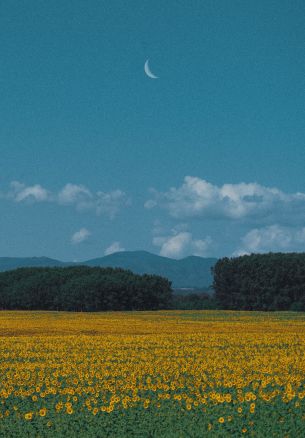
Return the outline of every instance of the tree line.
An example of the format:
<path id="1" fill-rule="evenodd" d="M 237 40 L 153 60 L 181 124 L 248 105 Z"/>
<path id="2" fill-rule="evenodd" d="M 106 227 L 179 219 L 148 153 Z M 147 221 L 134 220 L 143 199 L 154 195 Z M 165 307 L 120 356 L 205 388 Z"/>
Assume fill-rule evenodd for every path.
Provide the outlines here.
<path id="1" fill-rule="evenodd" d="M 172 297 L 171 306 L 172 309 L 181 310 L 213 310 L 217 309 L 217 304 L 214 295 L 203 292 L 194 292 L 183 295 L 175 293 L 175 290 Z"/>
<path id="2" fill-rule="evenodd" d="M 21 268 L 0 273 L 0 309 L 45 310 L 86 311 L 119 310 L 154 310 L 171 308 L 172 295 L 171 282 L 164 278 L 156 275 L 137 275 L 128 270 L 117 268 L 106 268 L 79 266 L 76 267 L 34 268 Z"/>
<path id="3" fill-rule="evenodd" d="M 0 309 L 88 311 L 127 310 L 192 309 L 267 310 L 305 310 L 305 253 L 271 253 L 267 254 L 255 254 L 232 258 L 223 258 L 218 261 L 212 270 L 214 278 L 213 284 L 214 294 L 202 293 L 194 293 L 182 296 L 173 294 L 170 281 L 160 276 L 147 274 L 141 275 L 135 274 L 128 270 L 117 268 L 105 268 L 84 266 L 41 268 L 21 268 L 0 273 Z"/>
<path id="4" fill-rule="evenodd" d="M 305 310 L 305 253 L 270 253 L 268 254 L 255 254 L 232 258 L 223 258 L 218 261 L 213 269 L 214 280 L 213 283 L 217 304 L 221 309 L 244 310 Z"/>

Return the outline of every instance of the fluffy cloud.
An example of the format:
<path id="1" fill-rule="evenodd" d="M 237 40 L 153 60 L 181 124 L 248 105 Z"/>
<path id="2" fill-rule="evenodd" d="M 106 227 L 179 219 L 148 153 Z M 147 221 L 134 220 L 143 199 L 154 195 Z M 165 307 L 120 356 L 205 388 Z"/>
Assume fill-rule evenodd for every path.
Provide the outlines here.
<path id="1" fill-rule="evenodd" d="M 287 218 L 292 220 L 296 219 L 300 221 L 305 219 L 305 193 L 300 193 L 288 194 L 283 192 L 276 188 L 270 188 L 254 183 L 225 184 L 219 187 L 197 177 L 186 176 L 182 185 L 178 188 L 172 187 L 168 191 L 160 193 L 154 190 L 152 192 L 154 198 L 149 200 L 144 204 L 147 209 L 155 208 L 157 206 L 167 210 L 171 216 L 178 219 L 198 217 L 205 218 L 223 218 L 233 220 L 249 219 L 254 220 L 270 220 L 276 216 L 277 222 L 282 220 L 287 222 Z"/>
<path id="2" fill-rule="evenodd" d="M 38 202 L 42 202 L 50 200 L 50 193 L 40 185 L 38 184 L 31 186 L 27 186 L 24 184 L 17 181 L 13 181 L 10 185 L 10 189 L 6 197 L 13 200 L 16 202 L 29 201 Z"/>
<path id="3" fill-rule="evenodd" d="M 84 202 L 85 203 L 92 199 L 94 197 L 91 193 L 87 188 L 82 185 L 77 185 L 69 183 L 68 182 L 58 194 L 58 199 L 59 203 L 64 204 L 76 204 L 78 205 Z"/>
<path id="4" fill-rule="evenodd" d="M 124 206 L 131 204 L 124 191 L 116 190 L 109 192 L 105 192 L 99 191 L 94 194 L 83 185 L 75 185 L 69 183 L 58 193 L 58 200 L 60 204 L 69 205 L 74 205 L 79 210 L 95 210 L 97 215 L 106 215 L 113 219 L 123 205 Z"/>
<path id="5" fill-rule="evenodd" d="M 242 239 L 242 246 L 232 255 L 242 255 L 252 253 L 260 253 L 272 251 L 273 252 L 279 252 L 304 251 L 305 247 L 305 227 L 301 228 L 294 228 L 277 225 L 253 229 L 246 234 Z"/>
<path id="6" fill-rule="evenodd" d="M 126 195 L 123 191 L 119 190 L 115 190 L 107 193 L 103 192 L 97 192 L 95 201 L 95 205 L 96 213 L 99 215 L 103 214 L 107 215 L 112 218 L 118 213 L 119 209 L 123 206 L 130 206 L 130 199 L 128 199 Z"/>
<path id="7" fill-rule="evenodd" d="M 160 247 L 160 255 L 167 257 L 174 258 L 180 258 L 189 255 L 205 256 L 211 245 L 212 240 L 209 236 L 203 240 L 197 239 L 193 239 L 192 233 L 185 231 L 177 232 L 173 231 L 172 235 L 153 238 L 153 244 Z"/>
<path id="8" fill-rule="evenodd" d="M 91 235 L 90 231 L 85 228 L 81 228 L 81 229 L 73 234 L 71 238 L 71 243 L 74 244 L 79 244 L 88 239 L 88 237 Z"/>
<path id="9" fill-rule="evenodd" d="M 99 191 L 93 194 L 86 186 L 67 183 L 57 194 L 47 190 L 38 184 L 32 186 L 28 186 L 19 182 L 15 181 L 11 183 L 9 192 L 6 194 L 1 193 L 2 198 L 10 199 L 16 202 L 23 202 L 27 201 L 36 202 L 51 202 L 66 206 L 73 206 L 79 211 L 90 210 L 94 211 L 98 215 L 103 215 L 114 218 L 121 208 L 130 205 L 130 201 L 127 196 L 123 191 L 117 189 L 110 192 L 105 192 Z"/>
<path id="10" fill-rule="evenodd" d="M 125 248 L 122 247 L 120 243 L 121 242 L 115 241 L 106 249 L 104 253 L 105 255 L 109 255 L 117 252 L 121 252 L 125 251 Z"/>

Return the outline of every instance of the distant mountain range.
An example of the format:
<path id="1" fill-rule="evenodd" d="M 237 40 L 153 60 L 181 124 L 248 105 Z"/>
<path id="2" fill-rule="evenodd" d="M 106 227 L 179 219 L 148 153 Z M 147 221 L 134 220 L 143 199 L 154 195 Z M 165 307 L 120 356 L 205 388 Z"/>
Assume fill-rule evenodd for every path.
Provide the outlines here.
<path id="1" fill-rule="evenodd" d="M 118 267 L 131 270 L 135 273 L 142 274 L 146 273 L 160 275 L 167 278 L 171 281 L 174 288 L 207 288 L 211 285 L 212 281 L 211 267 L 215 266 L 217 258 L 204 258 L 196 256 L 192 256 L 178 260 L 160 256 L 144 251 L 125 251 L 115 253 L 104 257 L 93 259 L 79 263 L 65 262 L 45 257 L 20 258 L 8 257 L 0 257 L 0 271 L 10 270 L 22 267 L 52 267 L 59 266 L 61 267 L 83 265 L 94 267 L 94 266 L 105 267 Z"/>

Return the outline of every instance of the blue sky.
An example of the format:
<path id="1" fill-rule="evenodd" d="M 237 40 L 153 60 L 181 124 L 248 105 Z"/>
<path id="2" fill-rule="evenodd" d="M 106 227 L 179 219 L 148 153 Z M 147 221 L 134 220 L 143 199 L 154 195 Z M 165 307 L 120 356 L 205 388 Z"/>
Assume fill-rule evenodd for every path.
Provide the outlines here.
<path id="1" fill-rule="evenodd" d="M 189 255 L 217 256 L 274 250 L 305 250 L 305 5 L 303 1 L 144 1 L 65 1 L 39 2 L 3 1 L 0 6 L 0 167 L 0 256 L 49 256 L 66 260 L 82 260 L 119 250 L 143 249 L 177 258 Z M 159 78 L 154 80 L 145 75 L 143 68 L 148 58 L 151 69 Z"/>

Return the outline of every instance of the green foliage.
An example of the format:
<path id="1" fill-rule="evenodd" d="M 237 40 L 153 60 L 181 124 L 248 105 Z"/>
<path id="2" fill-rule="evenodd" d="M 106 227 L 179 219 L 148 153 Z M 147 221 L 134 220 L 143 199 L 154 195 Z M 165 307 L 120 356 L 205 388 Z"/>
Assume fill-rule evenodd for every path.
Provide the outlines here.
<path id="1" fill-rule="evenodd" d="M 285 404 L 279 400 L 274 403 L 258 405 L 254 414 L 245 409 L 242 414 L 238 414 L 236 407 L 232 404 L 226 406 L 226 416 L 223 412 L 223 406 L 216 405 L 209 409 L 203 410 L 199 407 L 190 411 L 182 409 L 169 402 L 160 409 L 155 408 L 143 409 L 145 408 L 130 409 L 120 412 L 104 413 L 100 412 L 95 416 L 89 413 L 81 412 L 70 416 L 58 414 L 41 418 L 39 416 L 28 422 L 14 414 L 1 419 L 1 436 L 14 438 L 35 437 L 70 437 L 74 436 L 90 438 L 102 437 L 117 438 L 144 438 L 155 437 L 173 438 L 180 437 L 199 438 L 210 436 L 215 438 L 251 436 L 256 437 L 304 437 L 304 403 L 300 404 L 297 413 L 293 402 Z M 218 419 L 224 415 L 224 423 L 220 424 Z"/>
<path id="2" fill-rule="evenodd" d="M 159 256 L 145 251 L 124 251 L 111 254 L 100 258 L 88 260 L 81 263 L 67 262 L 63 262 L 45 257 L 20 258 L 0 257 L 0 271 L 10 270 L 25 267 L 56 267 L 79 266 L 102 267 L 106 268 L 109 267 L 126 269 L 140 275 L 147 273 L 157 275 L 168 278 L 175 287 L 196 287 L 200 288 L 209 286 L 212 282 L 211 267 L 215 265 L 217 259 L 213 258 L 205 258 L 194 256 L 187 257 L 183 259 L 177 260 Z"/>
<path id="3" fill-rule="evenodd" d="M 216 301 L 213 296 L 205 293 L 192 293 L 183 295 L 173 294 L 172 303 L 172 308 L 179 310 L 209 310 L 216 309 Z"/>
<path id="4" fill-rule="evenodd" d="M 214 277 L 214 281 L 213 285 L 215 292 L 215 296 L 219 306 L 224 309 L 241 310 L 289 310 L 300 311 L 305 310 L 305 253 L 291 253 L 287 254 L 279 253 L 270 253 L 268 254 L 255 254 L 234 258 L 224 258 L 219 260 L 213 269 Z"/>
<path id="5" fill-rule="evenodd" d="M 92 268 L 83 266 L 62 268 L 58 267 L 52 268 L 21 268 L 16 270 L 0 273 L 0 309 L 49 310 L 90 311 L 113 310 L 153 310 L 169 308 L 172 294 L 171 284 L 167 279 L 154 275 L 136 275 L 130 271 L 117 268 Z"/>

